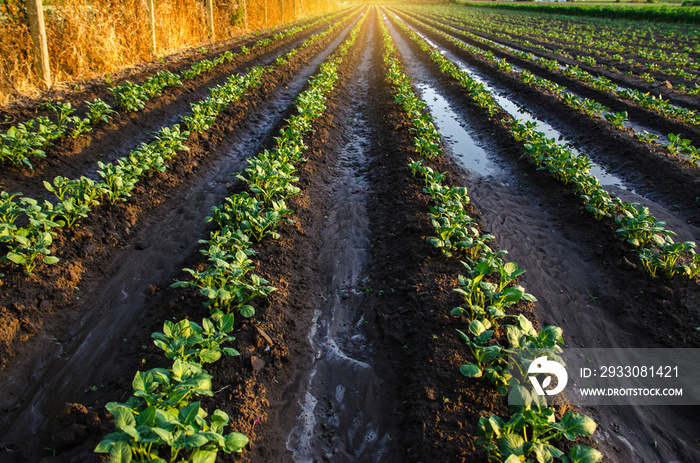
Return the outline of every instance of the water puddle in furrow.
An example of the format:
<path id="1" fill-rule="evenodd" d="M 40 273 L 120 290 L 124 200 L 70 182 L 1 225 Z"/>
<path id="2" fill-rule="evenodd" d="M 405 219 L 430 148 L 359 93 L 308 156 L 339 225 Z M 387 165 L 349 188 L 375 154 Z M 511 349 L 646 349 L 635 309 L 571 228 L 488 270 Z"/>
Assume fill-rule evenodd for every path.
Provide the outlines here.
<path id="1" fill-rule="evenodd" d="M 174 209 L 163 218 L 140 233 L 135 246 L 126 252 L 111 277 L 103 283 L 93 300 L 81 299 L 81 305 L 90 307 L 83 319 L 76 323 L 77 328 L 66 343 L 57 350 L 57 357 L 35 367 L 40 371 L 32 381 L 32 385 L 7 408 L 16 410 L 0 422 L 8 432 L 0 437 L 0 442 L 7 443 L 18 442 L 37 435 L 48 419 L 55 416 L 65 403 L 79 401 L 83 396 L 86 378 L 94 378 L 108 373 L 110 365 L 103 360 L 108 357 L 111 346 L 118 342 L 135 316 L 146 308 L 150 299 L 149 285 L 170 284 L 169 280 L 182 266 L 182 261 L 196 249 L 199 239 L 204 238 L 205 226 L 204 218 L 209 215 L 211 207 L 218 205 L 227 194 L 227 184 L 236 180 L 231 175 L 245 167 L 245 157 L 254 155 L 282 117 L 317 67 L 340 43 L 350 30 L 351 24 L 323 52 L 318 55 L 284 87 L 246 118 L 239 132 L 240 136 L 228 148 L 227 154 L 217 161 Z M 42 449 L 36 448 L 38 456 Z M 7 381 L 13 376 L 8 374 Z"/>
<path id="2" fill-rule="evenodd" d="M 362 306 L 364 289 L 368 284 L 369 276 L 364 273 L 366 263 L 369 258 L 370 236 L 366 207 L 369 184 L 363 172 L 365 168 L 365 152 L 369 144 L 370 123 L 362 116 L 369 111 L 367 94 L 369 85 L 366 77 L 355 83 L 351 106 L 356 108 L 357 118 L 348 123 L 350 139 L 341 157 L 332 191 L 334 203 L 326 218 L 326 227 L 322 233 L 322 245 L 319 256 L 319 271 L 322 276 L 322 298 L 315 313 L 312 328 L 308 336 L 314 355 L 303 397 L 298 398 L 301 409 L 296 424 L 288 436 L 287 445 L 295 462 L 302 463 L 322 461 L 347 462 L 380 461 L 387 453 L 390 440 L 391 413 L 386 412 L 386 407 L 393 402 L 392 391 L 375 371 L 374 349 L 363 334 L 364 318 Z M 367 45 L 364 60 L 358 71 L 361 76 L 367 76 L 372 49 Z"/>
<path id="3" fill-rule="evenodd" d="M 671 143 L 666 134 L 664 134 L 658 130 L 634 120 L 629 120 L 623 123 L 624 127 L 631 129 L 637 134 L 642 134 L 647 133 L 658 137 L 655 141 L 657 144 L 668 145 Z M 498 42 L 494 42 L 496 48 L 502 48 L 513 53 L 524 51 Z M 623 91 L 628 88 L 615 83 L 617 91 Z M 576 96 L 581 97 L 581 95 L 568 89 L 564 93 L 569 93 Z M 520 72 L 522 68 L 513 64 L 513 68 L 516 72 Z M 468 46 L 471 46 L 455 36 L 450 36 Z M 559 69 L 563 71 L 565 69 L 565 65 L 559 63 Z M 597 81 L 600 79 L 595 76 L 591 76 Z M 534 76 L 542 77 L 537 74 L 533 72 Z M 604 119 L 604 115 L 601 113 L 600 118 Z"/>
<path id="4" fill-rule="evenodd" d="M 485 176 L 498 173 L 502 170 L 487 157 L 486 151 L 476 143 L 474 139 L 460 123 L 460 118 L 451 107 L 448 101 L 426 82 L 415 82 L 415 86 L 421 93 L 422 99 L 428 106 L 437 128 L 443 136 L 443 141 L 457 158 L 461 161 L 462 165 Z"/>
<path id="5" fill-rule="evenodd" d="M 467 67 L 460 59 L 450 52 L 442 48 L 423 34 L 413 28 L 410 28 L 428 43 L 435 48 L 448 59 L 469 75 L 474 80 L 484 85 L 484 88 L 491 92 L 497 103 L 507 112 L 512 116 L 517 119 L 528 122 L 533 122 L 537 124 L 537 130 L 544 133 L 549 138 L 553 138 L 558 144 L 569 147 L 576 155 L 582 154 L 565 139 L 563 135 L 551 125 L 544 121 L 537 118 L 525 109 L 506 97 L 503 92 L 489 84 L 486 78 L 480 73 L 471 68 Z M 613 186 L 635 193 L 625 183 L 621 178 L 605 170 L 602 166 L 592 163 L 590 171 L 599 181 L 604 186 Z"/>

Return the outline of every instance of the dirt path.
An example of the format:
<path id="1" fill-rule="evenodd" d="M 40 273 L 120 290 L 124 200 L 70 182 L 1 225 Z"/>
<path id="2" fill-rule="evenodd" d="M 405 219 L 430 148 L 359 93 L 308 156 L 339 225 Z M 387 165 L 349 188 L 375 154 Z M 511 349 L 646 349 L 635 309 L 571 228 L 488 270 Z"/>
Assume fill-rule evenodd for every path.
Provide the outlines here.
<path id="1" fill-rule="evenodd" d="M 318 257 L 321 285 L 312 327 L 308 337 L 313 349 L 314 359 L 303 374 L 301 411 L 288 439 L 287 446 L 294 462 L 327 461 L 398 461 L 391 436 L 398 436 L 391 416 L 395 405 L 395 380 L 381 346 L 370 343 L 365 332 L 365 292 L 371 289 L 371 278 L 366 268 L 371 252 L 367 205 L 371 189 L 367 176 L 373 121 L 369 96 L 371 83 L 376 81 L 379 70 L 373 60 L 376 42 L 380 39 L 373 20 L 372 28 L 362 45 L 362 60 L 349 78 L 338 119 L 343 121 L 346 143 L 333 170 L 333 182 L 330 186 L 332 202 L 325 216 L 327 225 L 321 234 L 321 246 Z"/>

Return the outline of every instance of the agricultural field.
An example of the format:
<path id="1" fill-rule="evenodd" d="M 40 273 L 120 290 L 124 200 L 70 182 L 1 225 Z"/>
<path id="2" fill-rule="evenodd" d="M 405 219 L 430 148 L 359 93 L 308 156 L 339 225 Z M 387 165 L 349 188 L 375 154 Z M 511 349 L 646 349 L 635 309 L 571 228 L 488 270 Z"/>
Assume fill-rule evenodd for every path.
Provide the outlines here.
<path id="1" fill-rule="evenodd" d="M 700 405 L 577 405 L 567 393 L 544 399 L 514 370 L 530 370 L 535 358 L 511 366 L 510 354 L 540 348 L 557 354 L 570 348 L 674 349 L 687 364 L 700 356 L 700 258 L 696 252 L 700 231 L 700 28 L 688 23 L 553 15 L 535 11 L 400 3 L 367 5 L 359 2 L 277 28 L 179 55 L 57 99 L 2 110 L 0 130 L 0 462 L 216 462 L 564 462 L 568 463 L 700 461 Z"/>

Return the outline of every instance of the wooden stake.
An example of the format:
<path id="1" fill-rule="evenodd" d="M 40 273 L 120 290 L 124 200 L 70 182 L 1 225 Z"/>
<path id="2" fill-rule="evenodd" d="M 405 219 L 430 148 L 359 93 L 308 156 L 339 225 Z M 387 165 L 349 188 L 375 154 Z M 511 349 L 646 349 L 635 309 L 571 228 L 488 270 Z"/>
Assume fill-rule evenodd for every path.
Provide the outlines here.
<path id="1" fill-rule="evenodd" d="M 210 40 L 215 41 L 214 19 L 213 10 L 213 0 L 205 0 L 205 6 L 207 14 L 207 27 L 208 25 Z"/>
<path id="2" fill-rule="evenodd" d="M 147 7 L 148 13 L 148 24 L 150 35 L 150 50 L 153 55 L 157 54 L 156 53 L 156 41 L 155 18 L 155 11 L 154 0 L 146 0 Z"/>
<path id="3" fill-rule="evenodd" d="M 47 37 L 44 18 L 42 0 L 27 0 L 28 17 L 30 29 L 30 33 L 34 46 L 35 63 L 37 71 L 41 80 L 47 88 L 50 88 L 52 82 L 47 43 Z"/>

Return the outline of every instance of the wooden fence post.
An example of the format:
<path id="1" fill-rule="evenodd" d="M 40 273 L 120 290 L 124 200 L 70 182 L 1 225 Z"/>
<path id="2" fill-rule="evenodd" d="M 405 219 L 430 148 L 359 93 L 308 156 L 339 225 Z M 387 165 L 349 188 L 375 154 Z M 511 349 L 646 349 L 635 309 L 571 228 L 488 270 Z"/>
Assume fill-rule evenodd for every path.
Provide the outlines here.
<path id="1" fill-rule="evenodd" d="M 208 25 L 210 40 L 215 41 L 214 19 L 213 10 L 213 0 L 205 0 L 205 4 L 207 20 L 207 27 Z"/>
<path id="2" fill-rule="evenodd" d="M 268 24 L 268 1 L 266 0 L 264 0 L 264 27 L 267 28 Z"/>
<path id="3" fill-rule="evenodd" d="M 30 33 L 34 46 L 35 64 L 40 78 L 46 87 L 50 87 L 52 82 L 47 43 L 47 37 L 44 18 L 42 0 L 27 0 L 28 17 L 30 29 Z"/>
<path id="4" fill-rule="evenodd" d="M 243 10 L 243 22 L 244 30 L 248 31 L 248 25 L 247 4 L 247 0 L 238 0 L 239 2 L 239 7 L 242 6 Z"/>
<path id="5" fill-rule="evenodd" d="M 147 8 L 148 12 L 148 24 L 150 36 L 150 50 L 153 55 L 157 54 L 156 53 L 156 40 L 155 17 L 155 11 L 154 0 L 146 0 Z"/>

